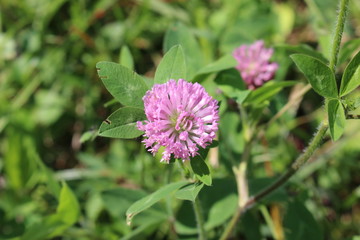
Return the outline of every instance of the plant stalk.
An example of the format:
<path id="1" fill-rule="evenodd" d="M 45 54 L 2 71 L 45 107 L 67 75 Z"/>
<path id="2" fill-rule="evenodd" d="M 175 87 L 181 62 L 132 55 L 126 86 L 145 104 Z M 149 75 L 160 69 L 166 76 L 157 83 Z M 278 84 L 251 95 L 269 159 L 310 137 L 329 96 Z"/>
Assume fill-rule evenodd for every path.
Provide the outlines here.
<path id="1" fill-rule="evenodd" d="M 176 234 L 174 223 L 175 225 L 175 218 L 174 213 L 172 207 L 172 200 L 170 196 L 169 195 L 166 199 L 166 207 L 169 217 L 169 239 L 176 239 L 178 238 L 177 233 Z M 171 183 L 171 179 L 173 170 L 173 164 L 169 164 L 168 168 L 167 169 L 167 175 L 165 181 L 166 185 L 167 184 Z"/>
<path id="2" fill-rule="evenodd" d="M 331 57 L 330 61 L 329 66 L 333 73 L 335 73 L 336 66 L 337 64 L 341 41 L 347 14 L 349 0 L 341 0 L 339 8 L 339 12 L 335 29 L 332 47 L 331 52 Z"/>
<path id="3" fill-rule="evenodd" d="M 199 196 L 198 195 L 195 199 L 194 203 L 193 201 L 193 206 L 196 219 L 198 231 L 198 239 L 201 240 L 205 240 L 207 239 L 204 224 L 204 222 L 202 210 L 199 198 Z"/>
<path id="4" fill-rule="evenodd" d="M 263 190 L 261 191 L 250 199 L 249 200 L 245 206 L 245 208 L 248 208 L 281 186 L 302 167 L 313 154 L 320 144 L 322 140 L 323 137 L 328 129 L 328 123 L 324 121 L 320 126 L 312 141 L 309 143 L 308 147 L 303 154 L 298 157 L 285 174 L 272 184 Z"/>
<path id="5" fill-rule="evenodd" d="M 311 142 L 310 142 L 308 147 L 303 154 L 298 157 L 285 174 L 281 176 L 281 177 L 269 186 L 264 189 L 254 196 L 249 198 L 247 202 L 242 206 L 239 207 L 236 212 L 233 216 L 229 224 L 220 239 L 224 240 L 228 239 L 234 228 L 239 219 L 244 212 L 249 209 L 262 199 L 267 196 L 275 190 L 281 186 L 302 167 L 313 154 L 314 152 L 320 144 L 322 139 L 326 132 L 328 128 L 328 122 L 323 122 L 320 126 L 315 136 Z"/>

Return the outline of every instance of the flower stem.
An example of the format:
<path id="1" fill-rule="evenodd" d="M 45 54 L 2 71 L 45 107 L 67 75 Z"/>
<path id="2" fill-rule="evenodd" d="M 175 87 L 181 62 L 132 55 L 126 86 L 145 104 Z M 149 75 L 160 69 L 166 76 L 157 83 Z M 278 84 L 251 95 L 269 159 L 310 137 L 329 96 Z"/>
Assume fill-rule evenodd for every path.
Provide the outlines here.
<path id="1" fill-rule="evenodd" d="M 320 144 L 322 139 L 326 132 L 328 128 L 328 123 L 324 121 L 320 126 L 312 141 L 309 143 L 308 147 L 303 154 L 298 157 L 285 174 L 272 184 L 251 198 L 249 200 L 244 207 L 245 207 L 246 210 L 248 208 L 281 186 L 292 176 L 302 167 L 313 154 L 314 152 Z"/>
<path id="2" fill-rule="evenodd" d="M 241 161 L 238 167 L 233 167 L 233 171 L 235 175 L 237 184 L 238 192 L 238 199 L 239 197 L 238 206 L 241 207 L 245 205 L 249 198 L 248 183 L 247 179 L 248 165 L 250 163 L 250 159 L 252 144 L 252 140 L 253 140 L 252 136 L 251 136 L 249 141 L 245 144 L 241 159 Z"/>
<path id="3" fill-rule="evenodd" d="M 246 178 L 247 176 L 247 170 L 251 152 L 252 145 L 253 139 L 254 141 L 253 135 L 251 135 L 245 145 L 239 166 L 237 167 L 234 166 L 233 169 L 236 179 L 238 191 L 238 208 L 230 222 L 228 226 L 222 235 L 221 240 L 224 240 L 228 238 L 240 217 L 242 212 L 241 210 L 247 203 L 249 199 L 248 183 Z"/>
<path id="4" fill-rule="evenodd" d="M 206 234 L 204 226 L 204 222 L 203 215 L 200 202 L 198 195 L 195 199 L 194 203 L 193 201 L 193 206 L 195 214 L 197 224 L 198 232 L 198 239 L 201 240 L 206 240 Z"/>
<path id="5" fill-rule="evenodd" d="M 250 208 L 255 204 L 281 186 L 302 167 L 311 156 L 320 144 L 322 139 L 326 132 L 328 128 L 328 122 L 323 122 L 320 126 L 312 141 L 310 142 L 308 147 L 303 154 L 299 156 L 284 175 L 283 175 L 276 181 L 264 189 L 254 196 L 249 198 L 247 202 L 242 206 L 239 207 L 236 212 L 233 216 L 231 220 L 220 239 L 225 240 L 229 237 L 236 224 L 243 213 Z"/>
<path id="6" fill-rule="evenodd" d="M 199 196 L 196 196 L 195 200 L 193 203 L 193 207 L 197 224 L 198 232 L 198 239 L 201 240 L 206 240 L 206 234 L 204 226 L 204 222 L 202 210 L 200 201 Z M 190 177 L 190 173 L 188 169 L 185 166 L 182 160 L 181 159 L 177 159 L 179 164 L 182 169 L 186 179 L 189 179 Z"/>
<path id="7" fill-rule="evenodd" d="M 172 201 L 171 197 L 168 196 L 166 199 L 166 206 L 169 217 L 169 239 L 177 239 L 178 237 L 176 233 L 175 226 L 174 227 L 175 222 L 175 218 L 174 213 L 172 207 Z M 168 168 L 167 169 L 167 175 L 165 180 L 166 184 L 169 184 L 171 182 L 171 178 L 173 170 L 173 164 L 169 164 Z"/>
<path id="8" fill-rule="evenodd" d="M 330 69 L 335 73 L 336 63 L 337 65 L 338 55 L 339 51 L 343 32 L 347 13 L 349 0 L 341 0 L 340 4 L 338 17 L 335 30 L 332 47 L 331 57 L 329 65 Z"/>

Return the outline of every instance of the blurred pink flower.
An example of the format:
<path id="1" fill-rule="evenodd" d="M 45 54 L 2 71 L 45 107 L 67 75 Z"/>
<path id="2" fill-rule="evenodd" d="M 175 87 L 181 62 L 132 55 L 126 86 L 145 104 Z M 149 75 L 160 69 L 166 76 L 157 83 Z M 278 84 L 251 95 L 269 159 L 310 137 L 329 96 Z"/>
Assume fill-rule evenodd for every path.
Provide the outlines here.
<path id="1" fill-rule="evenodd" d="M 247 85 L 249 89 L 255 89 L 263 85 L 268 80 L 272 79 L 278 67 L 278 63 L 270 63 L 269 61 L 273 53 L 273 48 L 264 48 L 264 41 L 260 40 L 250 45 L 242 45 L 234 50 L 233 55 L 236 60 L 237 60 L 238 64 L 236 67 L 239 71 L 243 79 Z"/>
<path id="2" fill-rule="evenodd" d="M 155 155 L 161 146 L 165 147 L 161 160 L 169 163 L 172 153 L 175 158 L 184 160 L 188 160 L 198 154 L 198 146 L 204 148 L 214 139 L 218 126 L 219 117 L 218 112 L 218 102 L 210 96 L 200 84 L 187 82 L 180 78 L 178 81 L 172 80 L 164 84 L 156 84 L 146 94 L 143 98 L 147 120 L 143 122 L 137 122 L 138 129 L 145 132 L 144 136 L 147 137 L 143 141 L 146 147 Z"/>

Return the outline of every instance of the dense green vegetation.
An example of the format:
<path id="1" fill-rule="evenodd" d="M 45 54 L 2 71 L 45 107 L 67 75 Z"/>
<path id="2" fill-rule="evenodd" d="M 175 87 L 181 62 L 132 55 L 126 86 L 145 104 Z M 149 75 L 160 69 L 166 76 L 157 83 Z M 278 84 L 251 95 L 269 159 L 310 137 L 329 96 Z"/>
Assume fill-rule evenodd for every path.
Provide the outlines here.
<path id="1" fill-rule="evenodd" d="M 183 174 L 176 164 L 167 165 L 159 162 L 160 156 L 147 153 L 140 138 L 127 140 L 97 137 L 99 126 L 109 115 L 121 106 L 108 92 L 99 78 L 95 67 L 97 62 L 108 61 L 120 63 L 142 75 L 150 83 L 165 52 L 178 42 L 183 46 L 189 80 L 198 81 L 221 103 L 220 116 L 219 147 L 211 149 L 207 162 L 211 167 L 213 186 L 205 186 L 198 195 L 201 200 L 209 239 L 218 239 L 235 210 L 237 202 L 236 185 L 232 167 L 243 155 L 245 134 L 234 97 L 241 98 L 221 81 L 234 73 L 234 69 L 221 70 L 209 65 L 224 56 L 226 65 L 235 47 L 262 39 L 275 50 L 274 59 L 280 66 L 273 81 L 280 84 L 272 95 L 266 87 L 243 106 L 249 108 L 262 129 L 252 147 L 249 177 L 250 192 L 255 193 L 281 174 L 304 149 L 324 116 L 323 99 L 312 90 L 304 90 L 306 80 L 289 57 L 292 53 L 305 53 L 328 62 L 338 0 L 310 0 L 301 1 L 231 0 L 192 1 L 128 0 L 71 1 L 61 0 L 1 0 L 0 5 L 0 239 L 34 240 L 49 239 L 105 240 L 116 239 L 196 239 L 196 222 L 190 201 L 167 197 L 134 218 L 131 226 L 127 225 L 125 213 L 131 204 L 168 183 L 179 181 Z M 328 136 L 307 165 L 286 184 L 244 215 L 236 229 L 236 239 L 315 239 L 354 239 L 360 232 L 360 121 L 349 120 L 343 135 L 336 143 Z M 349 12 L 338 62 L 338 74 L 340 78 L 347 63 L 360 50 L 360 1 L 350 0 Z M 276 115 L 289 101 L 291 106 L 286 112 Z M 356 90 L 350 94 L 356 98 L 360 92 Z M 295 97 L 300 91 L 309 91 L 301 96 Z"/>

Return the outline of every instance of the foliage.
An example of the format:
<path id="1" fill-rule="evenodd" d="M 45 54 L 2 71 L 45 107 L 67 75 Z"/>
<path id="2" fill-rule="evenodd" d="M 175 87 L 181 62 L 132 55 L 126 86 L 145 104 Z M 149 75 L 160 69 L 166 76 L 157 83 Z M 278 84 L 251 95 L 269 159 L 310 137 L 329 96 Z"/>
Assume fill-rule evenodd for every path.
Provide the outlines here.
<path id="1" fill-rule="evenodd" d="M 304 149 L 321 121 L 328 118 L 330 130 L 310 161 L 285 185 L 263 199 L 245 213 L 233 233 L 235 239 L 359 239 L 359 198 L 359 121 L 350 119 L 359 115 L 360 54 L 359 47 L 360 4 L 350 0 L 349 22 L 345 26 L 345 40 L 340 49 L 337 73 L 328 68 L 333 23 L 336 19 L 336 1 L 311 0 L 307 1 L 165 1 L 119 1 L 111 0 L 89 1 L 2 0 L 0 6 L 0 239 L 26 240 L 35 239 L 197 239 L 198 230 L 192 205 L 198 198 L 201 202 L 204 227 L 209 239 L 219 239 L 239 205 L 237 181 L 233 170 L 248 156 L 247 176 L 249 196 L 253 196 L 279 177 Z M 142 132 L 136 128 L 136 122 L 146 119 L 143 109 L 142 96 L 155 84 L 163 83 L 172 78 L 201 83 L 210 94 L 220 102 L 220 128 L 217 141 L 189 162 L 159 163 L 161 156 L 148 154 L 141 141 Z M 237 63 L 232 56 L 232 50 L 243 44 L 248 44 L 263 38 L 268 46 L 276 49 L 273 58 L 279 65 L 275 78 L 256 90 L 248 90 L 235 67 Z"/>

